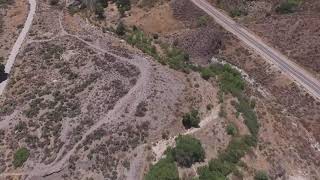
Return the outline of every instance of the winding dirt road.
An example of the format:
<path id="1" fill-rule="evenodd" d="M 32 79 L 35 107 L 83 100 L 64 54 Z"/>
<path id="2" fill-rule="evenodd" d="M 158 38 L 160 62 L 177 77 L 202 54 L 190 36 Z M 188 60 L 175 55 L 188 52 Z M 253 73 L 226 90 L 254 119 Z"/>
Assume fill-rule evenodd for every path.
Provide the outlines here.
<path id="1" fill-rule="evenodd" d="M 29 0 L 30 7 L 27 19 L 22 30 L 19 35 L 19 36 L 14 45 L 11 51 L 6 64 L 5 67 L 5 72 L 9 74 L 13 66 L 20 49 L 23 43 L 26 38 L 29 31 L 32 25 L 33 20 L 36 13 L 36 0 Z M 7 80 L 0 83 L 0 95 L 2 95 L 6 86 L 8 82 L 8 78 Z"/>
<path id="2" fill-rule="evenodd" d="M 205 0 L 191 0 L 194 4 L 204 11 L 209 15 L 215 19 L 215 21 L 228 31 L 232 33 L 251 48 L 254 50 L 262 57 L 266 60 L 275 65 L 283 72 L 285 73 L 297 83 L 303 87 L 311 94 L 320 101 L 320 82 L 310 73 L 305 70 L 282 54 L 281 53 L 265 43 L 257 36 L 242 26 L 238 24 L 228 16 L 213 6 Z"/>

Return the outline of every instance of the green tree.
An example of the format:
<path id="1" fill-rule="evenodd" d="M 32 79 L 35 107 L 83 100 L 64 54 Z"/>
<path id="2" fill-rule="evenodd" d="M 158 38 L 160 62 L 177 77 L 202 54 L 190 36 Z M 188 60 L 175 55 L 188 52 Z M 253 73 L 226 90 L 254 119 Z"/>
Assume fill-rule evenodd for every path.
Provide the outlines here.
<path id="1" fill-rule="evenodd" d="M 21 167 L 28 158 L 29 156 L 29 150 L 26 148 L 23 147 L 19 149 L 15 152 L 14 157 L 13 163 L 14 167 Z"/>
<path id="2" fill-rule="evenodd" d="M 176 146 L 173 150 L 172 152 L 175 160 L 180 166 L 189 167 L 194 163 L 196 162 L 200 162 L 204 161 L 205 157 L 205 152 L 199 140 L 189 135 L 187 135 L 181 136 L 181 135 L 176 138 Z"/>
<path id="3" fill-rule="evenodd" d="M 228 135 L 232 135 L 233 136 L 237 134 L 237 130 L 236 126 L 232 123 L 228 124 L 228 126 L 226 127 L 226 131 Z"/>
<path id="4" fill-rule="evenodd" d="M 183 117 L 182 124 L 183 122 L 184 127 L 188 129 L 192 127 L 197 127 L 195 128 L 199 127 L 200 119 L 198 110 L 193 109 L 191 112 L 185 114 Z"/>
<path id="5" fill-rule="evenodd" d="M 160 160 L 154 165 L 151 167 L 149 171 L 146 175 L 144 179 L 147 180 L 179 180 L 179 176 L 177 167 L 173 159 L 170 155 L 167 155 L 167 157 Z"/>

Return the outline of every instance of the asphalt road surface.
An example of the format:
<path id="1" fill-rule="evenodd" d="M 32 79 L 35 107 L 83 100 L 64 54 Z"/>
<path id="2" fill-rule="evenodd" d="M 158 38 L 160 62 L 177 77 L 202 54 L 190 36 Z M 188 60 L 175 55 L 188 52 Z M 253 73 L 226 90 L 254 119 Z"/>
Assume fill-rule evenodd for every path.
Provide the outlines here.
<path id="1" fill-rule="evenodd" d="M 251 48 L 254 50 L 266 60 L 277 66 L 281 71 L 285 73 L 291 78 L 298 84 L 300 85 L 312 95 L 320 100 L 320 83 L 313 75 L 302 68 L 289 59 L 278 51 L 271 47 L 265 43 L 258 37 L 254 34 L 242 26 L 238 24 L 228 16 L 220 11 L 204 0 L 190 0 L 209 15 L 215 19 L 215 21 L 228 31 L 232 33 Z"/>

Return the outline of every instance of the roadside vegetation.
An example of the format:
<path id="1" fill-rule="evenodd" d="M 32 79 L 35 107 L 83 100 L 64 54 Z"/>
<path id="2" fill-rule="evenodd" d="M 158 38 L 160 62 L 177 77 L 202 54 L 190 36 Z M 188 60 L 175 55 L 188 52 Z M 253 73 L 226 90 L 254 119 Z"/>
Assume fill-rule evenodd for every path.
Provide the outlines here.
<path id="1" fill-rule="evenodd" d="M 13 164 L 15 168 L 20 167 L 24 164 L 25 160 L 26 162 L 29 156 L 29 150 L 26 148 L 23 147 L 19 149 L 15 152 L 13 162 Z"/>
<path id="2" fill-rule="evenodd" d="M 152 57 L 159 62 L 164 65 L 168 65 L 170 68 L 184 72 L 190 72 L 190 70 L 193 66 L 189 60 L 189 55 L 180 49 L 179 49 L 173 45 L 169 45 L 156 41 L 157 35 L 151 37 L 147 35 L 136 27 L 135 26 L 130 29 L 125 27 L 122 23 L 119 23 L 115 31 L 115 33 L 124 39 L 130 44 L 135 47 L 136 47 L 145 53 Z"/>

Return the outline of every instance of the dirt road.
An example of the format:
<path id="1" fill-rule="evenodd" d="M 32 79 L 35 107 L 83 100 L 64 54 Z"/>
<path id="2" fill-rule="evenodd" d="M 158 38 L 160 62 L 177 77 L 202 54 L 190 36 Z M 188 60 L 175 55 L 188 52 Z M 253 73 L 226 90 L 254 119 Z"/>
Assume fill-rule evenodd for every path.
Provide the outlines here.
<path id="1" fill-rule="evenodd" d="M 190 0 L 209 15 L 215 19 L 215 21 L 228 31 L 232 33 L 254 50 L 266 60 L 275 65 L 283 72 L 287 74 L 290 77 L 298 84 L 305 88 L 309 93 L 320 100 L 320 82 L 311 74 L 296 64 L 278 51 L 266 44 L 261 39 L 251 32 L 235 22 L 228 16 L 221 12 L 206 1 L 204 0 Z"/>
<path id="2" fill-rule="evenodd" d="M 5 67 L 5 72 L 9 74 L 15 61 L 21 47 L 31 27 L 35 13 L 36 13 L 36 0 L 29 0 L 30 7 L 29 8 L 29 13 L 26 21 L 22 30 L 19 35 L 19 36 L 14 45 L 11 51 L 6 64 Z M 8 78 L 7 80 L 2 82 L 0 85 L 0 95 L 2 95 L 5 88 L 8 82 Z"/>

